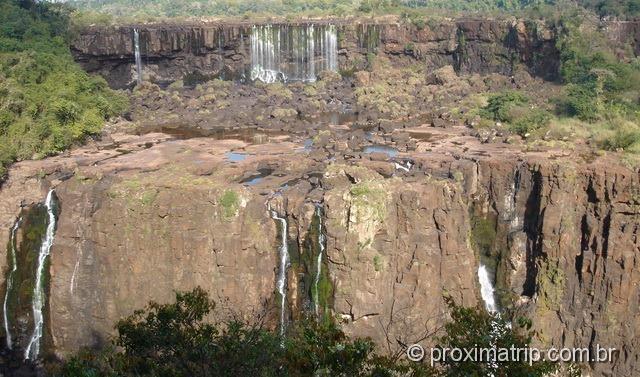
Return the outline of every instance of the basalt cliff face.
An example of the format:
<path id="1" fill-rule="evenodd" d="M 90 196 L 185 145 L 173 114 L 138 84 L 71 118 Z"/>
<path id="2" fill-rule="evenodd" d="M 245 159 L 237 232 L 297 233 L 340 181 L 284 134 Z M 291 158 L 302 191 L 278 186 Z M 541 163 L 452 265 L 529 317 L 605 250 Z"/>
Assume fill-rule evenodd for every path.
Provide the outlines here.
<path id="1" fill-rule="evenodd" d="M 558 78 L 559 56 L 555 45 L 556 33 L 541 21 L 511 21 L 468 19 L 438 22 L 418 26 L 408 23 L 381 21 L 377 22 L 309 21 L 292 24 L 226 24 L 206 23 L 191 25 L 152 24 L 107 28 L 88 28 L 72 43 L 72 50 L 76 59 L 86 70 L 102 74 L 113 87 L 121 88 L 129 86 L 135 81 L 134 30 L 139 32 L 141 54 L 147 79 L 162 84 L 175 82 L 195 73 L 218 77 L 239 79 L 248 77 L 251 67 L 250 54 L 252 34 L 255 28 L 268 26 L 272 29 L 288 28 L 287 38 L 292 39 L 296 29 L 314 26 L 318 29 L 328 24 L 335 25 L 339 68 L 345 71 L 364 68 L 368 54 L 381 52 L 389 57 L 397 64 L 423 64 L 434 69 L 452 64 L 459 73 L 496 73 L 512 75 L 515 62 L 524 63 L 533 75 L 552 80 Z M 274 43 L 273 38 L 264 43 Z M 301 38 L 309 38 L 308 32 Z"/>
<path id="2" fill-rule="evenodd" d="M 622 350 L 613 364 L 592 364 L 593 372 L 631 376 L 637 374 L 638 293 L 638 174 L 603 160 L 585 164 L 561 156 L 555 161 L 502 148 L 487 151 L 509 157 L 498 159 L 486 156 L 487 148 L 472 137 L 456 132 L 443 134 L 430 143 L 432 151 L 411 153 L 411 171 L 398 170 L 385 155 L 354 154 L 326 162 L 339 139 L 328 139 L 326 149 L 305 152 L 292 140 L 252 146 L 239 141 L 202 139 L 174 140 L 160 133 L 122 140 L 117 150 L 92 148 L 39 162 L 20 163 L 2 189 L 0 220 L 5 230 L 0 241 L 7 244 L 13 222 L 30 207 L 43 200 L 48 188 L 54 188 L 60 204 L 55 241 L 51 250 L 47 332 L 48 350 L 62 356 L 83 346 L 99 346 L 113 331 L 113 323 L 150 300 L 169 301 L 173 291 L 202 286 L 217 300 L 216 317 L 265 315 L 276 326 L 280 311 L 276 291 L 282 230 L 270 211 L 285 219 L 291 264 L 286 271 L 285 318 L 287 322 L 318 311 L 338 317 L 349 334 L 372 337 L 380 346 L 394 352 L 398 344 L 419 341 L 443 323 L 446 311 L 443 294 L 469 306 L 480 302 L 477 278 L 478 263 L 493 264 L 502 308 L 530 315 L 540 336 L 535 340 L 543 345 L 593 347 L 598 343 Z M 318 266 L 318 222 L 326 240 Z M 243 146 L 243 160 L 229 164 L 229 153 Z M 19 246 L 29 237 L 24 228 L 16 236 Z M 465 158 L 455 146 L 465 144 Z M 492 252 L 480 253 L 483 246 Z"/>

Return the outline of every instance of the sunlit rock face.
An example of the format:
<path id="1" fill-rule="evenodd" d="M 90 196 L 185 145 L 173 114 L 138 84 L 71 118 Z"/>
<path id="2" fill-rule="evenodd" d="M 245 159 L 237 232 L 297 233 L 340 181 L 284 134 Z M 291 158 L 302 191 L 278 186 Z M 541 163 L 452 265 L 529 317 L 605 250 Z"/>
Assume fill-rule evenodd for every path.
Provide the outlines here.
<path id="1" fill-rule="evenodd" d="M 619 349 L 632 349 L 638 325 L 636 251 L 638 247 L 638 174 L 609 160 L 578 162 L 567 157 L 555 161 L 500 149 L 465 136 L 461 145 L 446 142 L 444 132 L 437 151 L 428 152 L 399 152 L 397 156 L 350 151 L 346 157 L 333 149 L 347 136 L 327 133 L 306 151 L 302 139 L 279 139 L 263 144 L 201 137 L 181 140 L 155 134 L 122 137 L 118 148 L 97 150 L 90 146 L 60 156 L 15 164 L 0 191 L 0 242 L 17 252 L 18 268 L 10 287 L 32 284 L 33 276 L 21 278 L 22 253 L 29 249 L 36 257 L 46 236 L 48 210 L 41 204 L 52 186 L 60 202 L 55 235 L 50 251 L 41 354 L 67 355 L 80 347 L 101 345 L 113 334 L 113 323 L 151 301 L 170 302 L 174 291 L 203 286 L 217 302 L 215 318 L 252 318 L 262 313 L 273 329 L 309 315 L 338 317 L 344 330 L 352 336 L 369 336 L 384 348 L 388 336 L 406 343 L 426 329 L 442 326 L 446 313 L 445 295 L 466 306 L 483 305 L 482 285 L 494 291 L 494 301 L 501 311 L 529 315 L 539 336 L 533 341 L 558 347 L 587 347 L 594 342 Z M 32 299 L 17 301 L 10 292 L 7 313 L 13 345 L 27 345 L 32 333 Z M 611 364 L 594 365 L 595 372 L 615 371 L 616 375 L 636 375 L 634 351 L 628 351 Z M 481 261 L 495 271 L 482 284 L 477 275 Z M 256 183 L 246 184 L 246 179 L 265 167 L 271 172 Z M 0 259 L 6 282 L 10 275 L 12 257 Z M 412 158 L 409 172 L 393 167 L 401 158 Z M 19 208 L 38 208 L 36 218 Z M 476 238 L 483 239 L 483 251 L 476 248 Z M 243 159 L 230 158 L 241 149 Z M 29 232 L 35 243 L 24 243 Z M 16 232 L 16 219 L 23 217 Z"/>

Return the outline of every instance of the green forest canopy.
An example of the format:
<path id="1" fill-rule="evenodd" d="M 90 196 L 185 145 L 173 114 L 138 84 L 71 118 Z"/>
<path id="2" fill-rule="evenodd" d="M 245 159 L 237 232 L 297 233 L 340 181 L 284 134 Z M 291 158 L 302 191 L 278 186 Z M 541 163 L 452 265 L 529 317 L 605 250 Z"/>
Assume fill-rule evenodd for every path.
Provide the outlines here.
<path id="1" fill-rule="evenodd" d="M 222 0 L 218 1 L 202 0 L 70 0 L 69 3 L 82 10 L 102 12 L 118 17 L 134 17 L 138 18 L 151 17 L 249 16 L 253 14 L 270 15 L 296 14 L 300 13 L 318 15 L 342 15 L 369 13 L 396 13 L 410 9 L 421 10 L 443 9 L 461 11 L 514 11 L 547 5 L 575 4 L 575 1 L 565 0 L 261 0 Z M 578 0 L 577 3 L 603 16 L 634 17 L 640 13 L 640 0 Z"/>
<path id="2" fill-rule="evenodd" d="M 71 10 L 66 5 L 37 2 L 30 0 L 0 0 L 0 178 L 5 174 L 7 165 L 14 161 L 49 155 L 61 151 L 91 135 L 100 131 L 106 119 L 123 111 L 126 106 L 126 98 L 109 89 L 104 79 L 87 75 L 74 61 L 69 50 L 69 22 Z"/>

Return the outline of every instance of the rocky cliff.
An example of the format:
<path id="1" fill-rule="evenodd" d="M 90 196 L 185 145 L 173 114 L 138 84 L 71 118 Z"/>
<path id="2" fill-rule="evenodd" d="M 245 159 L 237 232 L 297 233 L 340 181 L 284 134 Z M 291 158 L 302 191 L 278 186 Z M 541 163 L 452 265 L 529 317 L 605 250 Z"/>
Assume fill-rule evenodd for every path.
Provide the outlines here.
<path id="1" fill-rule="evenodd" d="M 319 27 L 328 23 L 337 26 L 338 64 L 341 71 L 350 71 L 364 66 L 370 53 L 387 55 L 398 65 L 424 64 L 433 69 L 452 64 L 459 73 L 490 73 L 513 74 L 516 65 L 522 64 L 533 74 L 550 80 L 557 79 L 559 61 L 558 52 L 555 47 L 555 32 L 540 21 L 514 21 L 461 19 L 415 25 L 410 23 L 382 21 L 376 22 L 317 21 L 288 24 L 273 24 L 272 28 L 288 28 L 282 39 L 294 38 L 296 28 L 312 25 Z M 72 44 L 74 56 L 86 70 L 102 74 L 114 88 L 126 87 L 135 81 L 134 30 L 139 32 L 141 55 L 147 80 L 162 84 L 187 79 L 193 74 L 232 79 L 246 78 L 250 69 L 251 34 L 258 24 L 203 23 L 192 25 L 153 24 L 124 26 L 111 28 L 90 28 L 83 31 Z"/>
<path id="2" fill-rule="evenodd" d="M 269 77 L 274 73 L 318 78 L 302 83 L 264 85 L 215 80 L 196 86 L 166 90 L 145 81 L 131 92 L 131 111 L 86 145 L 44 160 L 16 162 L 0 189 L 0 245 L 7 245 L 0 267 L 5 274 L 2 286 L 5 352 L 0 353 L 0 371 L 8 353 L 20 360 L 37 331 L 35 296 L 43 294 L 41 356 L 64 357 L 82 347 L 99 347 L 113 335 L 113 323 L 151 301 L 171 301 L 174 291 L 203 286 L 218 303 L 212 320 L 261 317 L 274 329 L 306 316 L 336 318 L 350 335 L 370 337 L 390 354 L 415 341 L 428 346 L 448 317 L 444 296 L 464 305 L 483 305 L 477 274 L 481 265 L 489 271 L 500 310 L 510 318 L 525 315 L 533 321 L 537 344 L 546 347 L 613 347 L 619 351 L 612 362 L 584 365 L 590 375 L 636 376 L 640 371 L 638 361 L 639 295 L 637 263 L 640 198 L 638 171 L 623 164 L 618 153 L 599 153 L 589 140 L 552 140 L 543 135 L 535 142 L 504 134 L 499 124 L 477 125 L 485 93 L 528 88 L 534 106 L 557 93 L 557 84 L 541 79 L 556 79 L 558 64 L 554 31 L 532 21 L 458 20 L 422 25 L 391 22 L 372 24 L 335 22 L 270 25 L 233 24 L 151 25 L 86 30 L 73 45 L 75 56 L 89 71 L 103 74 L 114 87 L 127 87 L 136 80 L 134 30 L 138 33 L 145 80 L 165 84 L 177 80 L 196 82 L 218 76 L 237 78 L 255 73 Z M 613 41 L 632 44 L 633 24 L 616 23 L 607 30 Z M 343 75 L 318 71 L 323 67 L 339 69 Z M 54 237 L 50 250 L 45 241 L 50 228 Z M 284 57 L 271 54 L 277 44 Z"/>
<path id="3" fill-rule="evenodd" d="M 341 151 L 348 134 L 320 132 L 309 149 L 296 137 L 268 137 L 267 145 L 209 138 L 177 140 L 162 134 L 115 137 L 115 145 L 90 146 L 61 157 L 17 164 L 1 190 L 1 242 L 7 244 L 15 219 L 42 200 L 50 187 L 59 199 L 58 223 L 51 255 L 46 328 L 47 350 L 62 356 L 83 346 L 98 346 L 113 332 L 113 323 L 150 300 L 169 301 L 173 291 L 202 286 L 217 300 L 216 318 L 262 314 L 276 327 L 281 313 L 275 280 L 286 272 L 285 322 L 313 314 L 337 316 L 350 334 L 372 337 L 382 347 L 394 352 L 401 343 L 412 343 L 430 335 L 445 321 L 444 294 L 470 306 L 480 302 L 476 271 L 480 262 L 492 267 L 503 310 L 530 315 L 540 336 L 535 341 L 547 346 L 594 347 L 597 343 L 621 350 L 613 364 L 592 364 L 595 374 L 637 375 L 638 283 L 638 174 L 604 157 L 592 162 L 577 161 L 560 150 L 533 154 L 498 145 L 482 144 L 459 128 L 440 131 L 422 126 L 412 132 L 430 131 L 430 142 L 420 138 L 415 153 L 394 155 Z M 286 220 L 284 231 L 291 263 L 284 273 L 279 267 L 282 225 L 273 219 L 273 213 Z M 26 229 L 21 227 L 15 244 L 26 243 Z M 409 166 L 408 172 L 396 166 Z"/>

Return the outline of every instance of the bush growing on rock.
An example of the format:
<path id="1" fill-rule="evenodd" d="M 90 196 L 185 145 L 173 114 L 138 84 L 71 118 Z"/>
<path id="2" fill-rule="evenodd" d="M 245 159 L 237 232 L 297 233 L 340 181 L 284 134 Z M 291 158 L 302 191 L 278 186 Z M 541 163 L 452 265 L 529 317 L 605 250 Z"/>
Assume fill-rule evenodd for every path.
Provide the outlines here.
<path id="1" fill-rule="evenodd" d="M 551 118 L 551 115 L 547 112 L 543 110 L 539 109 L 532 109 L 532 110 L 524 114 L 520 117 L 514 120 L 510 126 L 510 130 L 515 133 L 519 134 L 521 136 L 525 136 L 531 132 L 544 127 L 548 125 Z"/>
<path id="2" fill-rule="evenodd" d="M 467 308 L 456 305 L 450 298 L 445 298 L 451 312 L 451 321 L 446 324 L 444 329 L 445 334 L 438 339 L 438 349 L 490 349 L 495 347 L 507 349 L 516 348 L 523 349 L 531 344 L 532 335 L 529 331 L 531 325 L 530 321 L 524 318 L 519 318 L 514 325 L 497 314 L 493 314 L 471 308 Z M 443 363 L 444 367 L 441 376 L 541 376 L 539 377 L 551 375 L 558 370 L 558 365 L 550 362 L 538 361 L 530 364 L 522 359 L 518 361 L 513 360 L 493 363 L 487 363 L 465 360 L 456 362 L 450 359 Z"/>
<path id="3" fill-rule="evenodd" d="M 205 321 L 215 305 L 204 290 L 197 288 L 190 292 L 176 293 L 176 303 L 168 304 L 149 303 L 144 310 L 138 310 L 116 324 L 118 334 L 110 346 L 101 351 L 83 350 L 53 371 L 54 375 L 71 377 L 84 376 L 177 376 L 191 377 L 210 376 L 309 376 L 380 377 L 400 375 L 407 376 L 434 376 L 433 371 L 424 364 L 411 364 L 376 354 L 374 344 L 368 339 L 349 339 L 333 321 L 302 320 L 292 327 L 284 339 L 264 327 L 261 318 L 252 324 L 232 320 L 218 325 Z"/>
<path id="4" fill-rule="evenodd" d="M 512 120 L 510 113 L 516 106 L 521 106 L 526 104 L 530 101 L 524 94 L 516 91 L 505 91 L 505 92 L 493 95 L 489 98 L 486 106 L 484 107 L 482 115 L 488 118 L 490 118 L 496 121 L 505 122 Z"/>
<path id="5" fill-rule="evenodd" d="M 566 98 L 561 99 L 559 110 L 571 116 L 575 116 L 583 120 L 592 122 L 606 117 L 612 113 L 625 116 L 633 116 L 640 110 L 640 67 L 621 60 L 613 49 L 609 39 L 594 25 L 582 20 L 582 17 L 563 17 L 560 22 L 560 34 L 557 45 L 560 52 L 561 68 L 561 74 L 563 81 L 569 85 L 566 92 Z"/>
<path id="6" fill-rule="evenodd" d="M 234 190 L 229 189 L 224 191 L 224 192 L 219 199 L 219 203 L 222 207 L 222 214 L 224 219 L 229 219 L 233 217 L 237 214 L 240 204 L 240 199 L 238 194 Z"/>
<path id="7" fill-rule="evenodd" d="M 116 324 L 117 335 L 104 350 L 83 350 L 62 364 L 52 368 L 52 375 L 67 377 L 88 376 L 171 376 L 179 377 L 222 376 L 256 376 L 389 377 L 395 376 L 412 377 L 481 376 L 492 374 L 498 376 L 543 376 L 555 371 L 558 365 L 538 361 L 531 365 L 526 361 L 499 362 L 496 366 L 485 363 L 463 361 L 459 362 L 445 361 L 436 368 L 431 367 L 429 361 L 413 362 L 406 360 L 402 349 L 392 357 L 378 354 L 372 341 L 365 338 L 349 339 L 333 320 L 318 321 L 308 318 L 294 323 L 283 337 L 265 327 L 262 316 L 252 324 L 235 320 L 219 323 L 207 321 L 216 305 L 202 288 L 197 288 L 189 292 L 176 293 L 174 304 L 149 303 L 144 310 L 138 310 Z M 519 320 L 513 328 L 502 318 L 477 309 L 460 307 L 447 298 L 452 320 L 444 326 L 444 334 L 435 340 L 438 348 L 511 347 L 524 347 L 531 341 L 529 320 Z"/>
<path id="8" fill-rule="evenodd" d="M 484 117 L 496 121 L 508 123 L 508 127 L 510 131 L 524 137 L 529 133 L 544 127 L 548 125 L 551 119 L 551 114 L 545 110 L 538 108 L 534 105 L 530 104 L 530 99 L 522 93 L 515 91 L 508 91 L 490 96 L 487 104 L 479 113 Z"/>

